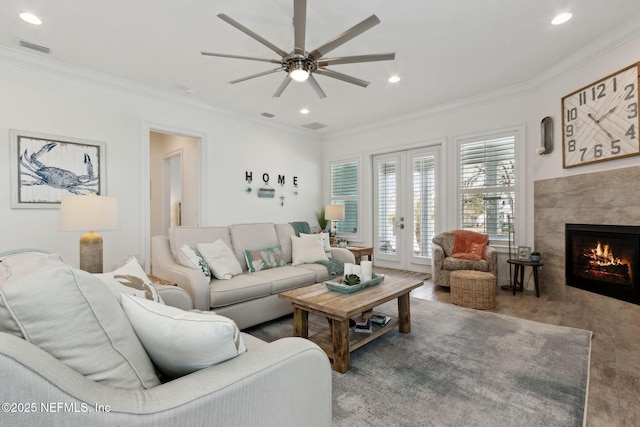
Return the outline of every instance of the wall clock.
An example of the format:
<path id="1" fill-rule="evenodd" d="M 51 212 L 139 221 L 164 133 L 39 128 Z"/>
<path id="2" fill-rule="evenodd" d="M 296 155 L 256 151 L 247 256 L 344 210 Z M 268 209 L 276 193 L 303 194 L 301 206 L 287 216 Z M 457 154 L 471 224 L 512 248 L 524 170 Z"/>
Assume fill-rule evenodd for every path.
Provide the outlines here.
<path id="1" fill-rule="evenodd" d="M 640 63 L 636 63 L 562 98 L 563 124 L 563 167 L 566 168 L 640 154 L 638 102 L 638 80 Z"/>

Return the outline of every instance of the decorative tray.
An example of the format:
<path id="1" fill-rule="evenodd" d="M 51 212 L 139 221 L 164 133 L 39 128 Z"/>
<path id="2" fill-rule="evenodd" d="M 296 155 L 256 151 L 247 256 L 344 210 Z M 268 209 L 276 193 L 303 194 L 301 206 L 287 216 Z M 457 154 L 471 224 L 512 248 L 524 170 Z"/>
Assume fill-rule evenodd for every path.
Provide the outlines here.
<path id="1" fill-rule="evenodd" d="M 373 274 L 372 279 L 367 281 L 362 282 L 352 286 L 347 285 L 344 283 L 342 278 L 339 278 L 327 281 L 324 282 L 329 290 L 347 294 L 353 293 L 369 287 L 375 286 L 381 283 L 384 278 L 384 274 Z"/>

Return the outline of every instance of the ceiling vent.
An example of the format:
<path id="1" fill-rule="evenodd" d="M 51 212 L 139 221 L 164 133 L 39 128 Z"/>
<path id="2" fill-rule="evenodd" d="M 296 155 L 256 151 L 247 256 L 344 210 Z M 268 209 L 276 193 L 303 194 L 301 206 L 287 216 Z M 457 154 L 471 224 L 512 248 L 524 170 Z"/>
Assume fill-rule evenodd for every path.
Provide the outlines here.
<path id="1" fill-rule="evenodd" d="M 49 55 L 51 54 L 51 49 L 47 47 L 39 45 L 29 42 L 23 40 L 19 40 L 19 45 L 22 47 L 40 52 Z"/>
<path id="2" fill-rule="evenodd" d="M 303 127 L 313 130 L 318 130 L 327 127 L 326 125 L 316 122 L 312 123 L 311 123 L 303 125 Z"/>
<path id="3" fill-rule="evenodd" d="M 267 118 L 271 118 L 275 117 L 275 115 L 270 113 L 265 112 L 264 111 L 261 115 Z"/>

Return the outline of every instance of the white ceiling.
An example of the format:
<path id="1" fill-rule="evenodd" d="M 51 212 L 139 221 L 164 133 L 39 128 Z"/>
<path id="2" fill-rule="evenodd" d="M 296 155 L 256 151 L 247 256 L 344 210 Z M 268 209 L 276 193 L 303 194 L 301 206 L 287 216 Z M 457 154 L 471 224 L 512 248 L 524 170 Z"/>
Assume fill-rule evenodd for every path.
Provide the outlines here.
<path id="1" fill-rule="evenodd" d="M 240 115 L 299 129 L 310 123 L 321 123 L 328 126 L 317 133 L 336 132 L 410 114 L 536 80 L 593 43 L 613 43 L 625 33 L 636 31 L 640 25 L 640 0 L 452 0 L 433 2 L 422 0 L 307 0 L 307 51 L 315 48 L 373 14 L 380 18 L 380 24 L 331 52 L 327 57 L 395 52 L 396 60 L 361 64 L 336 65 L 329 68 L 372 82 L 367 89 L 322 76 L 316 78 L 328 97 L 320 100 L 308 83 L 291 83 L 280 98 L 271 97 L 285 77 L 284 72 L 261 77 L 232 85 L 228 81 L 275 68 L 274 64 L 204 56 L 199 53 L 205 51 L 278 59 L 272 51 L 215 16 L 224 13 L 286 51 L 293 50 L 293 0 L 192 0 L 174 1 L 138 0 L 4 0 L 0 17 L 0 45 L 32 53 L 17 45 L 20 39 L 52 49 L 49 60 L 69 64 L 142 84 Z M 22 10 L 36 13 L 44 22 L 39 26 L 28 25 L 17 17 Z M 550 21 L 556 14 L 565 11 L 573 12 L 573 19 L 562 26 L 551 26 Z M 403 80 L 391 85 L 386 78 L 397 73 Z M 311 111 L 307 116 L 298 112 L 303 106 Z M 273 119 L 261 118 L 263 112 L 274 114 Z"/>

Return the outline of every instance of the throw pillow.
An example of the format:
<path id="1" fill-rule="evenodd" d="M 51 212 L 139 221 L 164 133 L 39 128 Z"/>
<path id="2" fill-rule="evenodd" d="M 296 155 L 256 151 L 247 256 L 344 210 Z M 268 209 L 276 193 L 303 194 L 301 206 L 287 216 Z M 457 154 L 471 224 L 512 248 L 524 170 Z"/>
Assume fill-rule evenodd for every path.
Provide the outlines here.
<path id="1" fill-rule="evenodd" d="M 181 264 L 191 268 L 199 270 L 209 279 L 211 278 L 211 273 L 210 269 L 202 255 L 187 244 L 183 244 L 178 252 Z"/>
<path id="2" fill-rule="evenodd" d="M 6 258 L 0 265 L 0 269 L 9 271 L 5 281 L 0 279 L 0 330 L 22 338 L 40 348 L 89 379 L 110 387 L 123 388 L 150 388 L 160 384 L 151 361 L 137 337 L 118 300 L 97 277 L 87 272 L 75 269 L 61 261 L 59 255 L 29 254 Z"/>
<path id="3" fill-rule="evenodd" d="M 242 273 L 242 267 L 229 246 L 223 241 L 223 240 L 219 239 L 212 243 L 198 243 L 197 248 L 199 252 L 205 260 L 212 273 L 215 278 L 226 280 L 230 279 L 234 276 Z"/>
<path id="4" fill-rule="evenodd" d="M 249 272 L 252 273 L 258 271 L 287 265 L 280 245 L 259 250 L 245 250 L 245 256 Z"/>
<path id="5" fill-rule="evenodd" d="M 304 238 L 303 237 L 291 236 L 292 246 L 292 266 L 308 263 L 313 263 L 317 261 L 326 261 L 328 259 L 325 253 L 322 241 L 318 239 Z"/>
<path id="6" fill-rule="evenodd" d="M 315 234 L 308 234 L 300 233 L 300 237 L 307 238 L 314 238 L 319 239 L 322 241 L 323 247 L 325 254 L 328 259 L 332 258 L 332 254 L 331 249 L 329 233 L 322 232 L 321 233 Z"/>
<path id="7" fill-rule="evenodd" d="M 164 303 L 158 293 L 155 287 L 140 265 L 135 257 L 131 257 L 123 266 L 114 271 L 109 273 L 95 274 L 106 286 L 113 294 L 119 298 L 122 293 L 139 296 L 157 302 Z"/>
<path id="8" fill-rule="evenodd" d="M 487 242 L 488 244 L 488 235 L 466 230 L 455 230 L 454 239 L 454 246 L 452 252 L 452 257 L 468 259 L 480 259 L 484 258 Z M 472 244 L 480 245 L 480 247 L 476 246 L 475 253 L 472 247 Z M 479 254 L 477 254 L 478 249 L 481 249 Z"/>
<path id="9" fill-rule="evenodd" d="M 247 350 L 236 324 L 230 319 L 207 312 L 187 311 L 127 295 L 122 295 L 122 305 L 135 331 L 151 359 L 161 372 L 170 377 L 182 376 L 232 358 Z"/>

